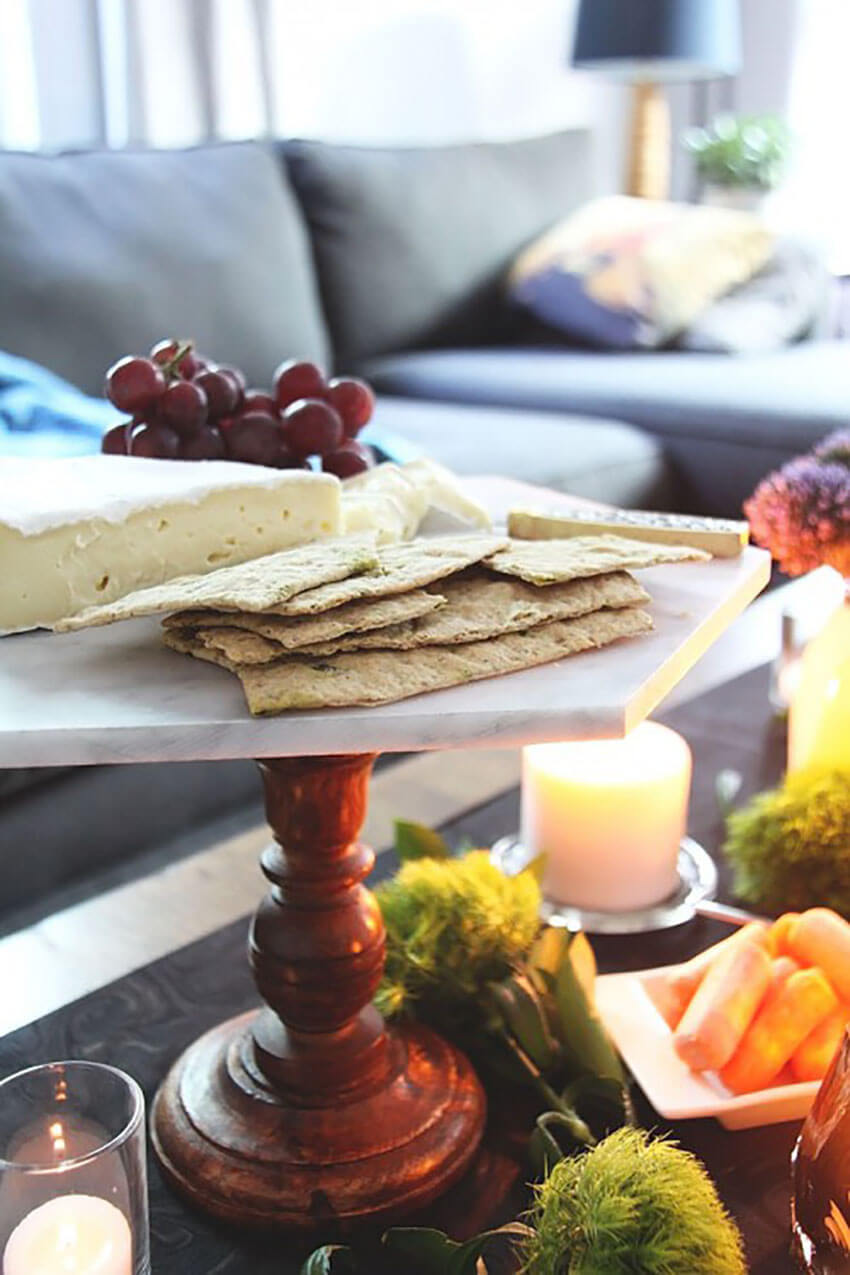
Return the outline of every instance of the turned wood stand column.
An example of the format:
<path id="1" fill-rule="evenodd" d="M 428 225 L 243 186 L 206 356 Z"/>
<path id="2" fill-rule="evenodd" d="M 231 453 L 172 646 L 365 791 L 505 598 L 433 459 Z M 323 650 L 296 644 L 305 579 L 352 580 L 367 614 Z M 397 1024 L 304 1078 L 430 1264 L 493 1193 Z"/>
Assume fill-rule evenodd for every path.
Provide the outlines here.
<path id="1" fill-rule="evenodd" d="M 262 855 L 262 868 L 272 887 L 252 921 L 250 960 L 265 1007 L 215 1027 L 188 1048 L 173 1067 L 156 1097 L 152 1118 L 153 1143 L 167 1177 L 199 1206 L 222 1218 L 240 1223 L 287 1227 L 396 1219 L 427 1203 L 462 1177 L 481 1139 L 485 1106 L 482 1090 L 465 1057 L 433 1033 L 417 1026 L 387 1029 L 371 1002 L 383 971 L 385 938 L 379 907 L 362 882 L 374 863 L 371 849 L 356 840 L 365 816 L 372 755 L 262 761 L 267 813 L 276 840 Z"/>

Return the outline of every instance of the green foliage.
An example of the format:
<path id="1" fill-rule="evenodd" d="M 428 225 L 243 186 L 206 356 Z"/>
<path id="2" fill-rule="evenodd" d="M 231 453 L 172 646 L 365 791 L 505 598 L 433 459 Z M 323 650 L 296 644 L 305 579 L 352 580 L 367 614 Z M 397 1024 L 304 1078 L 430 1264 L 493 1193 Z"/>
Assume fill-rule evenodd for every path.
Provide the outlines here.
<path id="1" fill-rule="evenodd" d="M 438 832 L 422 824 L 400 820 L 394 820 L 394 846 L 401 863 L 422 858 L 446 859 L 450 857 L 451 853 L 448 845 Z"/>
<path id="2" fill-rule="evenodd" d="M 325 1245 L 313 1252 L 302 1265 L 299 1275 L 355 1275 L 357 1268 L 352 1251 L 347 1247 L 336 1245 Z"/>
<path id="3" fill-rule="evenodd" d="M 462 1243 L 454 1241 L 441 1231 L 428 1228 L 392 1228 L 382 1235 L 380 1249 L 367 1256 L 355 1253 L 351 1248 L 332 1245 L 315 1250 L 301 1269 L 301 1275 L 362 1275 L 398 1275 L 402 1269 L 407 1275 L 489 1275 L 485 1255 L 499 1244 L 514 1247 L 518 1241 L 526 1241 L 532 1232 L 523 1222 L 511 1222 L 493 1230 L 486 1231 Z"/>
<path id="4" fill-rule="evenodd" d="M 596 966 L 592 950 L 584 935 L 573 935 L 565 929 L 544 928 L 522 967 L 491 988 L 494 1025 L 528 1071 L 538 1070 L 550 1086 L 574 1085 L 580 1079 L 592 1076 L 595 1081 L 613 1081 L 619 1092 L 619 1118 L 616 1123 L 623 1123 L 622 1091 L 624 1083 L 623 1066 L 596 1011 L 592 995 Z M 573 1104 L 561 1094 L 551 1109 L 573 1117 Z"/>
<path id="5" fill-rule="evenodd" d="M 540 971 L 540 983 L 554 999 L 557 1010 L 558 1033 L 565 1060 L 572 1072 L 576 1074 L 586 1073 L 605 1079 L 623 1080 L 623 1070 L 619 1059 L 581 982 L 576 965 L 571 959 L 561 960 L 555 972 Z M 583 936 L 571 936 L 569 952 L 580 941 L 586 941 Z"/>
<path id="6" fill-rule="evenodd" d="M 417 857 L 427 840 L 403 825 L 413 853 L 395 879 L 377 889 L 387 930 L 387 968 L 375 1002 L 387 1017 L 402 1015 L 419 1018 L 461 1044 L 469 1053 L 485 1084 L 507 1080 L 534 1093 L 540 1111 L 558 1115 L 557 1131 L 537 1128 L 530 1148 L 533 1164 L 542 1168 L 578 1146 L 593 1145 L 596 1136 L 619 1126 L 631 1115 L 623 1067 L 594 1008 L 595 960 L 586 936 L 539 925 L 540 886 L 531 872 L 508 878 L 491 863 L 485 851 L 472 851 L 457 859 Z"/>
<path id="7" fill-rule="evenodd" d="M 816 770 L 793 773 L 779 788 L 758 795 L 744 808 L 728 817 L 724 850 L 734 869 L 734 890 L 739 897 L 773 911 L 802 910 L 812 906 L 828 906 L 850 918 L 850 772 Z"/>
<path id="8" fill-rule="evenodd" d="M 442 1232 L 428 1228 L 396 1228 L 386 1233 L 384 1241 L 390 1251 L 401 1259 L 406 1259 L 406 1265 L 413 1263 L 417 1269 L 424 1266 L 438 1275 L 476 1275 L 476 1266 L 483 1247 L 483 1237 L 464 1244 L 453 1241 Z"/>
<path id="9" fill-rule="evenodd" d="M 484 1021 L 484 992 L 490 983 L 502 980 L 524 959 L 534 941 L 539 925 L 540 890 L 530 874 L 507 878 L 490 861 L 486 851 L 474 851 L 459 859 L 416 858 L 405 863 L 397 875 L 376 890 L 387 932 L 387 959 L 383 980 L 375 1001 L 386 1017 L 414 1014 L 448 1032 L 481 1027 Z"/>
<path id="10" fill-rule="evenodd" d="M 787 162 L 790 146 L 790 136 L 786 123 L 776 115 L 736 116 L 719 115 L 709 127 L 690 130 L 684 137 L 685 147 L 695 156 L 698 173 L 703 181 L 727 187 L 771 189 L 778 185 Z"/>
<path id="11" fill-rule="evenodd" d="M 741 1235 L 720 1202 L 710 1177 L 697 1159 L 668 1140 L 654 1139 L 645 1132 L 625 1127 L 576 1157 L 559 1161 L 536 1192 L 536 1202 L 527 1223 L 513 1222 L 459 1244 L 441 1232 L 425 1228 L 393 1228 L 384 1234 L 380 1247 L 368 1259 L 356 1260 L 353 1250 L 330 1246 L 316 1251 L 302 1269 L 302 1275 L 391 1275 L 487 1275 L 493 1250 L 507 1242 L 526 1275 L 746 1275 Z"/>
<path id="12" fill-rule="evenodd" d="M 443 1232 L 426 1228 L 393 1228 L 385 1233 L 383 1240 L 387 1253 L 398 1259 L 404 1259 L 404 1265 L 394 1264 L 394 1271 L 403 1270 L 425 1275 L 488 1275 L 484 1256 L 492 1241 L 526 1239 L 530 1233 L 525 1224 L 513 1222 L 494 1230 L 486 1231 L 463 1243 L 452 1241 Z"/>
<path id="13" fill-rule="evenodd" d="M 739 1231 L 721 1204 L 711 1180 L 699 1161 L 670 1141 L 652 1138 L 643 1131 L 625 1128 L 614 1133 L 592 1150 L 557 1164 L 546 1181 L 538 1188 L 531 1220 L 534 1228 L 523 1247 L 524 1273 L 532 1275 L 745 1275 L 746 1268 Z"/>

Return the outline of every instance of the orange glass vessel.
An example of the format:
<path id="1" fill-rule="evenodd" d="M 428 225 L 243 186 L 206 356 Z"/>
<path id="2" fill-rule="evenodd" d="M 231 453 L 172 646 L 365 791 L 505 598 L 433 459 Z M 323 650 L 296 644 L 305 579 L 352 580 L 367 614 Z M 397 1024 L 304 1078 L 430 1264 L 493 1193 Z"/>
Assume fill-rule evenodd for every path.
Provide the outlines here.
<path id="1" fill-rule="evenodd" d="M 811 767 L 830 769 L 850 769 L 850 582 L 845 582 L 845 600 L 830 617 L 821 633 L 808 645 L 802 658 L 799 677 L 793 693 L 789 715 L 788 770 L 795 771 Z"/>

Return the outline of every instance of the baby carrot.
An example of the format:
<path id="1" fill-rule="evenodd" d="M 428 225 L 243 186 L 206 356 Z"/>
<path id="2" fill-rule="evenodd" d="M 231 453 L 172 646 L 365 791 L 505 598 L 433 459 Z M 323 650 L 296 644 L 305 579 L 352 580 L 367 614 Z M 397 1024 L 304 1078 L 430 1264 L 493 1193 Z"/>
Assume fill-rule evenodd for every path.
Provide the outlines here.
<path id="1" fill-rule="evenodd" d="M 736 1053 L 720 1073 L 724 1083 L 734 1094 L 760 1090 L 771 1084 L 808 1035 L 838 1006 L 838 1000 L 830 984 L 819 969 L 800 969 L 772 985 L 752 1025 L 744 1036 Z"/>
<path id="2" fill-rule="evenodd" d="M 839 1046 L 850 1017 L 850 1006 L 842 1002 L 818 1024 L 801 1043 L 791 1058 L 791 1066 L 794 1080 L 801 1082 L 808 1081 L 819 1081 L 823 1079 Z"/>
<path id="3" fill-rule="evenodd" d="M 657 1007 L 671 1028 L 675 1029 L 711 965 L 730 947 L 747 940 L 765 943 L 768 935 L 768 927 L 762 922 L 750 922 L 716 944 L 699 953 L 685 963 L 671 967 L 661 988 L 654 997 Z"/>
<path id="4" fill-rule="evenodd" d="M 798 962 L 790 956 L 784 955 L 773 958 L 771 965 L 771 974 L 768 992 L 785 983 L 790 976 L 801 968 Z"/>
<path id="5" fill-rule="evenodd" d="M 771 954 L 775 957 L 789 954 L 789 948 L 788 943 L 791 929 L 800 914 L 795 912 L 787 912 L 774 921 L 767 934 L 767 944 Z"/>
<path id="6" fill-rule="evenodd" d="M 752 940 L 730 945 L 712 964 L 691 1001 L 673 1037 L 674 1048 L 682 1061 L 695 1070 L 709 1070 L 722 1068 L 733 1055 L 767 991 L 771 975 L 771 961 L 764 947 Z"/>
<path id="7" fill-rule="evenodd" d="M 792 925 L 788 941 L 791 954 L 803 964 L 819 966 L 843 1000 L 850 1000 L 850 925 L 836 913 L 826 908 L 815 908 L 802 913 Z"/>

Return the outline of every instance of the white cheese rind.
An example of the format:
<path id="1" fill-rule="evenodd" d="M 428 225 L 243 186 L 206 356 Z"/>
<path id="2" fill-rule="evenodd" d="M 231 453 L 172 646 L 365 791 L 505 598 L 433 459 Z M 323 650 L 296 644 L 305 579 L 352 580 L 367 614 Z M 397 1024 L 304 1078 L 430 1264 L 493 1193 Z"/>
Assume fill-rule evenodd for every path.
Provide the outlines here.
<path id="1" fill-rule="evenodd" d="M 100 457 L 126 468 L 126 474 L 113 473 L 101 501 L 91 485 L 82 514 L 83 488 L 99 467 L 86 465 L 87 476 L 75 471 L 79 461 L 52 462 L 57 485 L 62 471 L 69 476 L 64 488 L 42 489 L 41 508 L 27 516 L 23 499 L 9 509 L 0 503 L 0 634 L 51 624 L 88 606 L 113 601 L 127 593 L 183 574 L 204 572 L 341 532 L 340 485 L 333 476 L 221 463 L 221 481 L 216 475 L 218 464 L 145 461 L 140 458 Z M 139 477 L 128 472 L 138 466 L 165 467 L 163 487 L 153 490 L 151 474 Z M 5 462 L 0 462 L 0 490 L 10 484 Z M 57 509 L 77 515 L 63 521 Z"/>
<path id="2" fill-rule="evenodd" d="M 297 491 L 301 486 L 307 491 L 338 487 L 338 480 L 331 475 L 305 471 L 281 471 L 259 466 L 226 461 L 182 462 L 98 454 L 84 457 L 53 459 L 0 458 L 0 524 L 28 535 L 37 535 L 47 530 L 96 517 L 111 523 L 123 523 L 132 513 L 177 502 L 198 504 L 215 491 L 247 489 Z"/>

